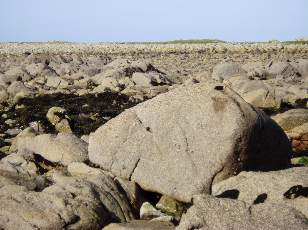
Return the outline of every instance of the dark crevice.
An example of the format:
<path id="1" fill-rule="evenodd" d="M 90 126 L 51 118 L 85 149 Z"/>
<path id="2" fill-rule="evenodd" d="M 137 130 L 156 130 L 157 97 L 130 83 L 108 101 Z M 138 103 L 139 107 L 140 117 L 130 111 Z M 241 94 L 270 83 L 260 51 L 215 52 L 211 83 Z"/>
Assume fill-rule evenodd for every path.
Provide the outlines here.
<path id="1" fill-rule="evenodd" d="M 218 198 L 225 198 L 234 199 L 238 199 L 240 193 L 239 190 L 233 189 L 231 190 L 227 190 L 216 196 Z"/>
<path id="2" fill-rule="evenodd" d="M 290 188 L 290 189 L 283 194 L 286 199 L 294 199 L 300 196 L 307 197 L 308 197 L 308 187 L 304 187 L 301 185 L 297 185 Z"/>
<path id="3" fill-rule="evenodd" d="M 110 92 L 107 92 L 102 94 L 77 96 L 78 95 L 57 94 L 47 95 L 30 98 L 25 98 L 19 101 L 19 105 L 24 105 L 20 109 L 16 109 L 13 107 L 6 112 L 0 112 L 0 127 L 0 132 L 4 132 L 10 127 L 3 122 L 8 119 L 12 119 L 17 121 L 16 128 L 23 128 L 28 127 L 30 122 L 36 121 L 41 123 L 47 133 L 57 133 L 53 125 L 47 120 L 46 115 L 49 109 L 56 106 L 64 108 L 70 120 L 70 125 L 72 130 L 75 135 L 80 136 L 88 134 L 94 131 L 109 120 L 118 115 L 126 109 L 131 108 L 142 101 L 131 101 L 128 96 Z M 1 117 L 3 113 L 7 115 L 6 119 Z"/>
<path id="4" fill-rule="evenodd" d="M 268 196 L 266 193 L 262 193 L 264 194 L 261 194 L 255 199 L 253 203 L 254 205 L 264 203 Z"/>

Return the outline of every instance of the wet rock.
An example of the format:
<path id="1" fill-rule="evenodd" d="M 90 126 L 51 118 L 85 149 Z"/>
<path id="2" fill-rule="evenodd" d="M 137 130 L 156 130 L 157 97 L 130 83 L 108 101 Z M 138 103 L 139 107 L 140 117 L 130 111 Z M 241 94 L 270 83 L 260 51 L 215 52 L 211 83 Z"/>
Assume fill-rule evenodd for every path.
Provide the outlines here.
<path id="1" fill-rule="evenodd" d="M 193 205 L 182 218 L 180 224 L 177 229 L 181 230 L 194 229 L 205 229 L 217 230 L 224 229 L 266 229 L 270 230 L 281 229 L 306 229 L 308 225 L 305 217 L 301 213 L 290 207 L 282 205 L 269 203 L 270 204 L 262 204 L 250 206 L 243 202 L 229 199 L 220 199 L 205 195 L 199 195 L 193 197 Z"/>
<path id="2" fill-rule="evenodd" d="M 26 137 L 18 139 L 17 144 L 18 150 L 26 149 L 35 153 L 41 156 L 47 160 L 54 163 L 58 163 L 63 165 L 67 165 L 73 162 L 83 162 L 88 159 L 87 148 L 87 143 L 78 138 L 72 134 L 62 133 L 57 134 L 59 135 L 44 134 L 33 137 Z"/>
<path id="3" fill-rule="evenodd" d="M 170 196 L 180 201 L 190 202 L 192 195 L 209 192 L 212 184 L 236 174 L 242 170 L 267 170 L 288 167 L 290 163 L 291 151 L 288 139 L 280 128 L 263 113 L 254 109 L 231 90 L 226 87 L 222 90 L 215 90 L 215 85 L 198 84 L 187 87 L 180 87 L 168 93 L 160 95 L 155 98 L 126 111 L 110 121 L 89 136 L 89 157 L 92 162 L 99 165 L 105 170 L 109 171 L 117 176 L 134 181 L 145 190 L 153 191 Z"/>
<path id="4" fill-rule="evenodd" d="M 307 167 L 296 167 L 288 169 L 279 171 L 267 172 L 242 172 L 237 176 L 228 179 L 217 184 L 213 185 L 212 190 L 213 195 L 219 195 L 225 193 L 229 191 L 237 190 L 239 193 L 238 200 L 244 201 L 248 204 L 252 204 L 263 194 L 264 198 L 261 203 L 278 203 L 293 207 L 300 211 L 308 217 L 308 206 L 304 207 L 297 205 L 297 201 L 286 199 L 284 195 L 289 189 L 295 186 L 300 185 L 308 189 L 308 181 L 307 177 L 308 169 Z M 303 192 L 302 197 L 308 197 L 308 192 L 305 196 Z"/>

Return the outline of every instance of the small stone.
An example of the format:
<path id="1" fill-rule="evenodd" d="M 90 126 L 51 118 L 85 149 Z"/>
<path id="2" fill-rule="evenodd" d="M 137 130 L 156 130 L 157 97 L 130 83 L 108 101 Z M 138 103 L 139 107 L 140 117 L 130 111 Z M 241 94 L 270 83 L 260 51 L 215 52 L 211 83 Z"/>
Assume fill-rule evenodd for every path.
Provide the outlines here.
<path id="1" fill-rule="evenodd" d="M 22 130 L 20 129 L 14 128 L 16 129 L 9 129 L 5 131 L 5 133 L 11 136 L 15 136 L 19 134 Z"/>
<path id="2" fill-rule="evenodd" d="M 184 209 L 183 204 L 172 198 L 164 194 L 156 205 L 156 208 L 162 211 L 162 212 L 172 216 L 177 220 L 179 221 L 183 212 Z"/>
<path id="3" fill-rule="evenodd" d="M 67 118 L 69 117 L 66 115 L 66 111 L 64 108 L 58 107 L 53 107 L 49 109 L 46 116 L 50 123 L 54 125 L 57 131 L 61 133 L 72 133 L 72 131 L 69 123 Z"/>
<path id="4" fill-rule="evenodd" d="M 165 216 L 162 212 L 156 209 L 153 205 L 148 202 L 144 202 L 141 207 L 140 210 L 140 219 L 145 220 L 150 220 L 154 218 Z"/>
<path id="5" fill-rule="evenodd" d="M 10 126 L 14 125 L 16 122 L 16 120 L 9 119 L 5 121 L 5 125 L 6 124 Z"/>

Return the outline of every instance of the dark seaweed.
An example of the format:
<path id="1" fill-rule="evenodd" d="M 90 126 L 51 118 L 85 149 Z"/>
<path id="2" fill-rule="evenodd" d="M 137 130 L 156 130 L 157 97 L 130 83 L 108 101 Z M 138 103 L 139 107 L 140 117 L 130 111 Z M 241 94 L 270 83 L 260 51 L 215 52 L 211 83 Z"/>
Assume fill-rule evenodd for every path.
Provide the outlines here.
<path id="1" fill-rule="evenodd" d="M 118 115 L 126 109 L 134 106 L 140 102 L 136 101 L 130 101 L 128 96 L 110 92 L 96 95 L 86 95 L 82 96 L 61 94 L 46 95 L 33 98 L 25 98 L 18 103 L 21 104 L 25 107 L 16 110 L 13 108 L 6 112 L 8 117 L 5 119 L 13 119 L 17 121 L 15 127 L 24 128 L 28 127 L 30 122 L 39 121 L 46 130 L 47 133 L 54 133 L 56 132 L 52 124 L 47 120 L 46 115 L 50 108 L 56 106 L 65 108 L 70 119 L 69 121 L 74 134 L 80 136 L 91 133 L 92 132 L 112 118 Z M 4 123 L 4 119 L 0 117 L 0 132 L 4 132 L 9 127 Z M 4 113 L 3 111 L 0 115 Z"/>

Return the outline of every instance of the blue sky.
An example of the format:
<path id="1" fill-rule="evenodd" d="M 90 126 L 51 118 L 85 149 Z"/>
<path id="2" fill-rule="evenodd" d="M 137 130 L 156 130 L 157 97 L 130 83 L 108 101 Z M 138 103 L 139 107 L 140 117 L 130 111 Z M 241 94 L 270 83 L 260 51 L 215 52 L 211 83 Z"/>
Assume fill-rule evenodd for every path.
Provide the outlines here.
<path id="1" fill-rule="evenodd" d="M 22 0 L 0 0 L 0 41 L 52 41 L 56 40 L 63 41 L 91 42 L 108 41 L 160 41 L 178 39 L 201 38 L 216 38 L 229 41 L 262 41 L 276 39 L 285 40 L 308 37 L 308 0 L 172 0 L 157 0 L 153 1 L 143 0 Z"/>

